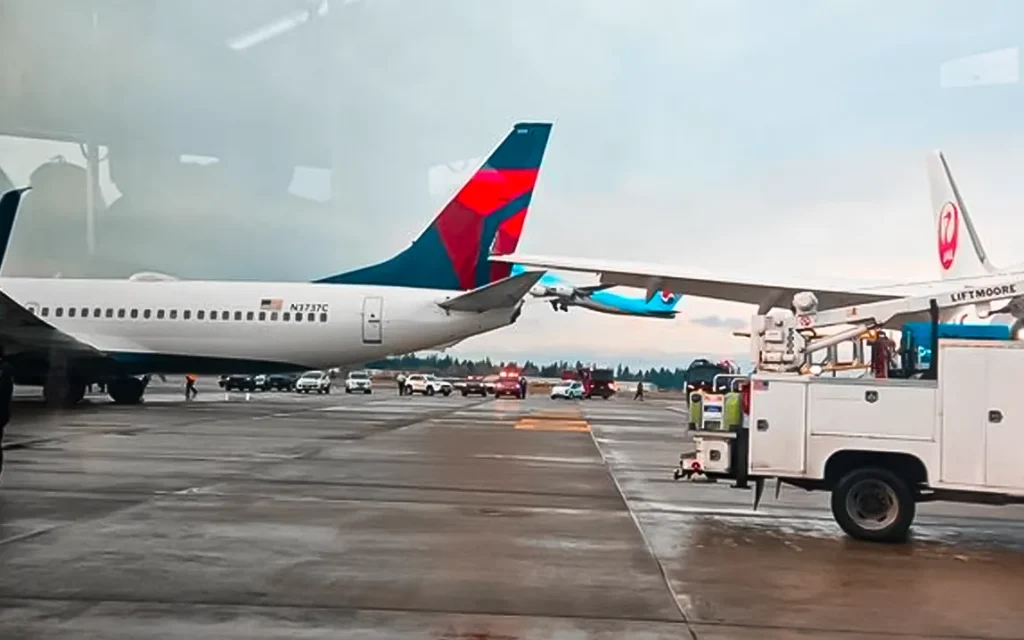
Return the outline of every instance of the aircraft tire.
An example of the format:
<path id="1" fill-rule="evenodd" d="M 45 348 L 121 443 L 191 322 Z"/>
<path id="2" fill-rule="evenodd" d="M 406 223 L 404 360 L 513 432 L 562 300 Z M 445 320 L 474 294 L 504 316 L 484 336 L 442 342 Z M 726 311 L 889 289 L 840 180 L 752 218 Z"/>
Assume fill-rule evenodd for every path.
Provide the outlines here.
<path id="1" fill-rule="evenodd" d="M 139 404 L 142 400 L 146 385 L 143 380 L 133 377 L 127 377 L 111 381 L 107 386 L 108 394 L 115 404 L 126 404 L 124 405 Z"/>

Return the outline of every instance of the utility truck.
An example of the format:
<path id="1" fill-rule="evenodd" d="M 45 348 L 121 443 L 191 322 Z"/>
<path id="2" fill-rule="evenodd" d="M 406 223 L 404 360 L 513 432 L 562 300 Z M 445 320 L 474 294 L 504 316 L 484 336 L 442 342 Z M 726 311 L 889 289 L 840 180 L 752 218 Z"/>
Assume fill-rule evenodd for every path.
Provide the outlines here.
<path id="1" fill-rule="evenodd" d="M 788 313 L 753 316 L 750 337 L 755 368 L 745 389 L 743 425 L 731 431 L 698 429 L 695 433 L 696 454 L 682 457 L 676 478 L 700 475 L 735 480 L 734 487 L 747 488 L 753 483 L 755 510 L 760 502 L 766 480 L 776 479 L 776 494 L 783 482 L 803 489 L 831 491 L 831 510 L 836 521 L 849 536 L 864 540 L 886 542 L 905 541 L 919 502 L 940 500 L 993 504 L 1024 503 L 1024 343 L 1016 340 L 1010 328 L 990 325 L 940 325 L 939 310 L 970 305 L 992 307 L 992 302 L 1009 301 L 1007 306 L 990 314 L 1020 311 L 1024 280 L 976 289 L 959 289 L 917 298 L 906 298 L 818 311 L 816 295 L 807 291 L 796 295 Z M 838 363 L 835 356 L 839 344 L 852 341 L 855 362 Z M 825 377 L 829 370 L 864 370 L 860 377 Z M 902 350 L 885 332 L 903 328 Z"/>

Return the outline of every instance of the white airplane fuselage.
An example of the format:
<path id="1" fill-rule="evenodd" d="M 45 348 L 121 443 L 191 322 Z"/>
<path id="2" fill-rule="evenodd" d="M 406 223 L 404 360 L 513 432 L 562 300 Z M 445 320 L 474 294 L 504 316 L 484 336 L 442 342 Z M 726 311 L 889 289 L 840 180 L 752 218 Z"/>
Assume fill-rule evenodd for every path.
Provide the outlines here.
<path id="1" fill-rule="evenodd" d="M 12 278 L 0 278 L 0 289 L 46 323 L 105 354 L 137 373 L 232 372 L 245 369 L 265 371 L 315 369 L 365 362 L 392 354 L 409 352 L 459 340 L 507 325 L 515 321 L 521 304 L 482 312 L 449 312 L 436 305 L 460 292 L 400 287 L 329 284 L 201 281 L 149 281 Z"/>

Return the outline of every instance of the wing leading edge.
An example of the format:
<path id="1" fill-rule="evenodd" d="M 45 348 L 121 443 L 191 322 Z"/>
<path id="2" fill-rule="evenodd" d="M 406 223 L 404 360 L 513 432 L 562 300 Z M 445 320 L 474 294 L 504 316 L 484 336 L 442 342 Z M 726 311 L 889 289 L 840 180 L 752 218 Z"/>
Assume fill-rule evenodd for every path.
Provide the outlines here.
<path id="1" fill-rule="evenodd" d="M 517 264 L 547 269 L 594 273 L 599 275 L 601 283 L 611 286 L 625 286 L 646 289 L 649 295 L 659 289 L 668 290 L 685 295 L 757 305 L 764 311 L 777 306 L 787 307 L 793 295 L 802 291 L 813 291 L 818 297 L 820 308 L 827 308 L 866 303 L 902 297 L 900 293 L 883 288 L 818 286 L 810 282 L 803 283 L 761 282 L 750 280 L 707 276 L 668 266 L 618 261 L 513 254 L 491 256 L 491 261 Z"/>

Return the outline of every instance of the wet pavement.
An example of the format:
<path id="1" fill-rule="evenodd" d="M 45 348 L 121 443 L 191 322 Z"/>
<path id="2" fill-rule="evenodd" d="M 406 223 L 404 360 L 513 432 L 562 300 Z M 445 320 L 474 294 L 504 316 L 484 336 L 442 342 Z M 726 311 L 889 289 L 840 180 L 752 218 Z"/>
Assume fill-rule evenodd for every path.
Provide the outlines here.
<path id="1" fill-rule="evenodd" d="M 100 399 L 69 412 L 51 413 L 32 403 L 21 403 L 8 434 L 0 513 L 0 638 L 567 638 L 1024 638 L 1024 616 L 1016 606 L 1024 592 L 1024 508 L 923 504 L 911 545 L 872 546 L 844 538 L 827 510 L 827 496 L 786 488 L 752 512 L 750 491 L 672 481 L 672 466 L 689 443 L 681 417 L 662 402 L 513 400 L 399 397 L 390 389 L 366 396 L 229 395 L 204 387 L 198 400 L 187 404 L 171 389 L 153 389 L 142 407 L 115 407 Z"/>

